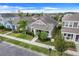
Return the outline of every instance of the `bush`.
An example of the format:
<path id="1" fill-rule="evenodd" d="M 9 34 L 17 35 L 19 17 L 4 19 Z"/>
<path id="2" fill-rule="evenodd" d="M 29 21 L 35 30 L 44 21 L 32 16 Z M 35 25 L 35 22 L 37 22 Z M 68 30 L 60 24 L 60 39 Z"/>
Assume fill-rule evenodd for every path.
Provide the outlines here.
<path id="1" fill-rule="evenodd" d="M 43 31 L 38 33 L 40 34 L 38 36 L 41 41 L 47 41 L 51 39 L 49 38 L 47 38 L 47 33 Z"/>
<path id="2" fill-rule="evenodd" d="M 67 40 L 66 45 L 66 47 L 69 48 L 74 48 L 75 49 L 76 48 L 74 42 L 68 42 Z"/>
<path id="3" fill-rule="evenodd" d="M 7 28 L 5 28 L 5 30 L 10 31 L 13 29 Z"/>
<path id="4" fill-rule="evenodd" d="M 50 41 L 50 38 L 42 39 L 39 37 L 38 38 L 39 40 L 43 42 Z"/>
<path id="5" fill-rule="evenodd" d="M 1 25 L 0 28 L 1 29 L 5 29 L 5 27 Z"/>
<path id="6" fill-rule="evenodd" d="M 2 29 L 10 31 L 12 30 L 9 28 L 4 27 L 6 26 L 0 25 L 0 29 Z"/>
<path id="7" fill-rule="evenodd" d="M 34 38 L 34 33 L 29 31 L 30 30 L 26 30 L 26 34 L 32 35 Z"/>

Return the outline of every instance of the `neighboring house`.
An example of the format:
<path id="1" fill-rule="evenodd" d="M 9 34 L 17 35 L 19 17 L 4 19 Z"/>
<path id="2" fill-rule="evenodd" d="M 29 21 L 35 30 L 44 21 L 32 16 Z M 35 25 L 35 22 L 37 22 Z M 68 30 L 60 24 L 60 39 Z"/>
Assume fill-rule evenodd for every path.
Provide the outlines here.
<path id="1" fill-rule="evenodd" d="M 51 38 L 52 36 L 52 32 L 54 28 L 57 24 L 57 22 L 52 18 L 48 15 L 44 15 L 39 18 L 35 18 L 36 21 L 33 22 L 30 24 L 28 26 L 29 29 L 34 32 L 35 35 L 39 35 L 37 34 L 41 31 L 43 31 L 47 32 L 47 37 Z M 34 19 L 34 18 L 33 17 L 33 19 Z M 36 20 L 36 19 L 37 19 L 38 20 Z"/>
<path id="2" fill-rule="evenodd" d="M 79 14 L 67 14 L 63 16 L 62 20 L 63 24 L 62 29 L 61 31 L 64 37 L 64 39 L 71 41 L 71 40 L 75 42 L 79 42 Z"/>
<path id="3" fill-rule="evenodd" d="M 3 15 L 0 15 L 0 24 L 6 27 L 7 28 L 14 30 L 16 29 L 15 25 L 13 24 L 11 20 L 13 19 L 8 17 L 6 18 L 1 16 Z"/>

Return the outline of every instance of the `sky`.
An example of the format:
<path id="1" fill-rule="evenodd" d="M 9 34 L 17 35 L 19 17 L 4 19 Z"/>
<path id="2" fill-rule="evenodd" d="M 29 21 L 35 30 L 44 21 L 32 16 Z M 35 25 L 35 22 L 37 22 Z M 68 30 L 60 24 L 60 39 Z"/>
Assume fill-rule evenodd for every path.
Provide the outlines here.
<path id="1" fill-rule="evenodd" d="M 38 13 L 44 12 L 49 13 L 54 13 L 58 12 L 56 13 L 61 12 L 79 12 L 79 3 L 0 3 L 0 12 L 4 11 L 2 12 L 10 11 L 21 10 L 24 12 Z M 7 11 L 5 11 L 5 10 L 6 10 Z"/>

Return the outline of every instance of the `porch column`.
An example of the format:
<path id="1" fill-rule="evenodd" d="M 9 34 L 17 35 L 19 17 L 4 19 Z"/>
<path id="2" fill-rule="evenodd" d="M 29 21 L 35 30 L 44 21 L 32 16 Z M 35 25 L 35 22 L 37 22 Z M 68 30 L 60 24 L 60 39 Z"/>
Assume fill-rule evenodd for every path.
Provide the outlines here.
<path id="1" fill-rule="evenodd" d="M 48 37 L 51 38 L 52 36 L 51 31 L 48 32 Z"/>
<path id="2" fill-rule="evenodd" d="M 73 41 L 76 42 L 76 34 L 73 34 Z"/>
<path id="3" fill-rule="evenodd" d="M 35 36 L 36 34 L 36 29 L 33 29 L 34 33 Z"/>

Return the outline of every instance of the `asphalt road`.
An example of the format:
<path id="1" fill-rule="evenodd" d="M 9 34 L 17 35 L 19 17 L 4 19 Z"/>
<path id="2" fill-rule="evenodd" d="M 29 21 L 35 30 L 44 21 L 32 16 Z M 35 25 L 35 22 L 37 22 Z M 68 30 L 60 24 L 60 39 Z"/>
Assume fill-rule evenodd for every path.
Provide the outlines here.
<path id="1" fill-rule="evenodd" d="M 35 52 L 31 51 L 27 49 L 16 47 L 18 46 L 13 46 L 4 42 L 0 43 L 0 56 L 41 56 L 41 55 Z"/>

